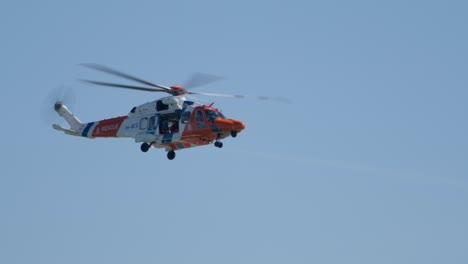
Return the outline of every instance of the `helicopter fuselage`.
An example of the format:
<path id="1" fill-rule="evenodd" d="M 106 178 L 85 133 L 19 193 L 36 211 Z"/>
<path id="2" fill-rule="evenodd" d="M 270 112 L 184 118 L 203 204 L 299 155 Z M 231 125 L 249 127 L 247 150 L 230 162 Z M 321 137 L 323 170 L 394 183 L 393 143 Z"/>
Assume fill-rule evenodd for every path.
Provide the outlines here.
<path id="1" fill-rule="evenodd" d="M 210 144 L 214 142 L 216 147 L 222 147 L 220 140 L 230 136 L 234 137 L 245 128 L 245 124 L 241 121 L 227 118 L 217 109 L 210 105 L 204 105 L 189 101 L 182 96 L 171 96 L 146 103 L 132 109 L 128 115 L 86 123 L 81 123 L 68 109 L 65 105 L 61 104 L 55 106 L 56 111 L 70 124 L 71 128 L 66 129 L 54 124 L 55 129 L 63 131 L 68 134 L 89 138 L 112 137 L 121 137 L 134 138 L 136 143 L 142 143 L 141 150 L 145 153 L 150 147 L 165 148 L 168 153 L 168 158 L 172 160 L 175 156 L 174 151 L 187 148 Z"/>
<path id="2" fill-rule="evenodd" d="M 55 111 L 66 120 L 71 128 L 64 128 L 54 123 L 53 128 L 67 134 L 89 138 L 110 137 L 123 137 L 134 138 L 136 142 L 141 142 L 141 151 L 146 152 L 152 147 L 166 149 L 168 159 L 174 159 L 176 150 L 214 143 L 216 147 L 220 148 L 224 145 L 220 140 L 229 136 L 236 137 L 238 133 L 245 128 L 245 124 L 241 121 L 225 118 L 222 113 L 211 105 L 203 105 L 188 100 L 183 96 L 196 94 L 200 95 L 242 98 L 242 96 L 236 95 L 217 94 L 192 92 L 185 89 L 189 89 L 218 80 L 220 77 L 200 74 L 194 75 L 186 84 L 185 88 L 177 85 L 167 86 L 153 83 L 123 72 L 98 64 L 82 64 L 82 66 L 139 83 L 138 85 L 130 85 L 118 83 L 87 80 L 81 81 L 95 85 L 118 88 L 151 92 L 160 92 L 172 95 L 132 108 L 128 115 L 86 123 L 82 123 L 62 102 L 57 101 L 54 106 Z"/>

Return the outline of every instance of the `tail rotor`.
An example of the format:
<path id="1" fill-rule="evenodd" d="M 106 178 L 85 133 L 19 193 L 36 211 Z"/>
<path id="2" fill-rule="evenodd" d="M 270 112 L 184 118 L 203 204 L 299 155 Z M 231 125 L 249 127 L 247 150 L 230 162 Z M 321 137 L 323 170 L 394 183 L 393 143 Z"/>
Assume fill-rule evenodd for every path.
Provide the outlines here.
<path id="1" fill-rule="evenodd" d="M 62 120 L 57 113 L 61 106 L 65 104 L 68 106 L 73 106 L 76 102 L 76 98 L 74 90 L 72 88 L 65 86 L 60 86 L 50 90 L 44 100 L 41 107 L 40 116 L 45 125 L 49 126 Z"/>

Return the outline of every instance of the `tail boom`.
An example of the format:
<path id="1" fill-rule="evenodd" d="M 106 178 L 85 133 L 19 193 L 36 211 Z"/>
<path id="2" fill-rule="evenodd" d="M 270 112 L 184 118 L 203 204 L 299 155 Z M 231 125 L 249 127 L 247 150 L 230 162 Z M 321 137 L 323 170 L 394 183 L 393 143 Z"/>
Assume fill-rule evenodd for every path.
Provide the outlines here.
<path id="1" fill-rule="evenodd" d="M 85 125 L 81 133 L 81 136 L 86 137 L 92 138 L 101 137 L 120 137 L 122 136 L 119 132 L 120 129 L 125 120 L 129 117 L 125 116 L 120 116 L 113 118 L 107 119 L 94 122 L 90 122 Z"/>
<path id="2" fill-rule="evenodd" d="M 61 127 L 60 125 L 56 124 L 52 125 L 54 129 L 58 130 L 70 135 L 79 136 L 90 138 L 103 137 L 125 137 L 125 133 L 118 133 L 124 121 L 128 119 L 128 116 L 121 116 L 113 118 L 92 122 L 86 123 L 82 123 L 62 102 L 57 102 L 54 107 L 56 112 L 70 125 L 69 129 Z"/>

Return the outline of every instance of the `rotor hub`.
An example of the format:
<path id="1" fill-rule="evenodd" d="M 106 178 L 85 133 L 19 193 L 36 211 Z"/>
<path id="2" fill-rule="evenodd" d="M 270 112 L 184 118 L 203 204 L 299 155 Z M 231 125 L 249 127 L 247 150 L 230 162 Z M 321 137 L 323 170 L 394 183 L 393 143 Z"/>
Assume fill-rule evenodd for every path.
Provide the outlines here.
<path id="1" fill-rule="evenodd" d="M 187 94 L 187 91 L 182 87 L 178 85 L 175 85 L 170 87 L 171 89 L 170 93 L 175 96 L 186 94 Z"/>

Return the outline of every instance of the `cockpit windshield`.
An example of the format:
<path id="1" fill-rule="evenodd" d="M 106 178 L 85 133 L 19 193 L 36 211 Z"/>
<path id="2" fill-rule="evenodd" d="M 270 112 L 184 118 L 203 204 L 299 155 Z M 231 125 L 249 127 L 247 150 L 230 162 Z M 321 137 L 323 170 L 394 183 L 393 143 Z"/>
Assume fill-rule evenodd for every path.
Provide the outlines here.
<path id="1" fill-rule="evenodd" d="M 216 119 L 217 118 L 223 118 L 224 120 L 224 116 L 220 113 L 216 111 L 212 110 L 206 110 L 206 115 L 208 120 L 211 121 Z"/>

